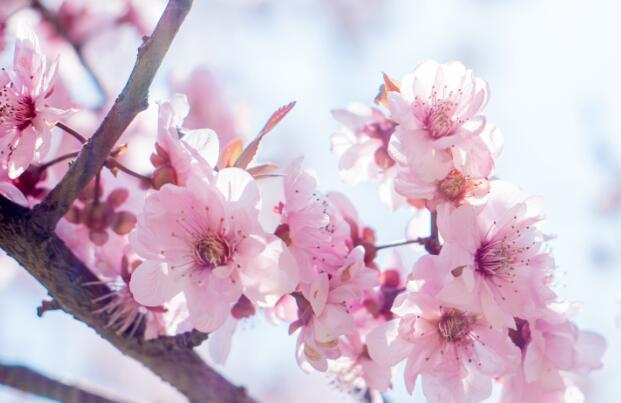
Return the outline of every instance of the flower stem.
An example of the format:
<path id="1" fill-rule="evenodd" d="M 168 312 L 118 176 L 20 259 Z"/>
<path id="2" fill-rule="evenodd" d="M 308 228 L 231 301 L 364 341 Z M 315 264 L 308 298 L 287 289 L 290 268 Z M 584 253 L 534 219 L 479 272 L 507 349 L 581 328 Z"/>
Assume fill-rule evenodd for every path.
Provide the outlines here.
<path id="1" fill-rule="evenodd" d="M 67 126 L 61 122 L 59 122 L 55 125 L 78 140 L 81 144 L 85 144 L 87 141 L 87 139 L 79 133 L 73 129 Z"/>
<path id="2" fill-rule="evenodd" d="M 138 173 L 125 166 L 116 160 L 111 158 L 110 158 L 105 162 L 104 166 L 111 170 L 117 169 L 127 174 L 143 181 L 149 184 L 152 184 L 152 179 L 149 177 Z"/>
<path id="3" fill-rule="evenodd" d="M 376 246 L 376 250 L 386 249 L 389 248 L 402 246 L 410 244 L 415 244 L 413 243 L 424 245 L 426 242 L 428 238 L 426 237 L 420 237 L 415 239 L 402 241 Z"/>
<path id="4" fill-rule="evenodd" d="M 58 157 L 50 161 L 39 166 L 38 169 L 42 171 L 56 164 L 65 160 L 77 157 L 77 156 L 80 152 L 74 152 L 66 154 L 65 154 Z"/>

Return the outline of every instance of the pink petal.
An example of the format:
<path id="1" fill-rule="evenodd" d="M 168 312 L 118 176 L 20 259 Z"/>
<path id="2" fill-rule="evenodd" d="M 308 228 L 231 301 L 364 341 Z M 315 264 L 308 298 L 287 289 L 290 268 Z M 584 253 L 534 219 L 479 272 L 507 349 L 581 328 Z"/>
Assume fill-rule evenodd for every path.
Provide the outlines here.
<path id="1" fill-rule="evenodd" d="M 216 182 L 216 186 L 224 196 L 225 200 L 230 201 L 237 201 L 242 205 L 249 208 L 258 208 L 260 205 L 260 194 L 259 189 L 255 181 L 247 171 L 239 168 L 225 168 L 218 172 Z"/>
<path id="2" fill-rule="evenodd" d="M 174 281 L 173 277 L 169 275 L 166 265 L 160 262 L 146 260 L 136 268 L 131 277 L 130 284 L 130 289 L 136 301 L 145 306 L 158 306 L 167 302 L 180 292 L 181 288 L 179 283 Z"/>
<path id="3" fill-rule="evenodd" d="M 378 326 L 369 333 L 366 340 L 369 353 L 372 359 L 382 366 L 392 367 L 405 358 L 410 354 L 413 348 L 412 344 L 406 341 L 399 336 L 399 325 L 400 319 L 395 319 Z"/>

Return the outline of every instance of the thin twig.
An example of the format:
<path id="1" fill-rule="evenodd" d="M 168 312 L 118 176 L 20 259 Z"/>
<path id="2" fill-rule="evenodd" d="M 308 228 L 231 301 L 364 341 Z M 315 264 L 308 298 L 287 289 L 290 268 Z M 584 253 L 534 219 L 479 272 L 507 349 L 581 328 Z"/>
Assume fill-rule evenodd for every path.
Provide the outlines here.
<path id="1" fill-rule="evenodd" d="M 375 248 L 376 250 L 380 250 L 389 248 L 402 246 L 410 244 L 419 244 L 423 245 L 427 242 L 428 238 L 429 237 L 420 237 L 415 239 L 396 242 L 377 246 Z"/>
<path id="2" fill-rule="evenodd" d="M 110 157 L 105 163 L 104 166 L 110 170 L 117 169 L 150 184 L 151 182 L 151 178 L 147 176 L 138 173 L 125 166 L 118 161 Z M 57 126 L 80 141 L 83 145 L 88 140 L 81 134 L 63 123 L 59 122 Z M 43 165 L 41 169 L 44 169 L 56 163 L 69 158 L 77 156 L 80 152 L 76 152 L 61 156 Z M 111 151 L 110 156 L 113 157 L 122 149 L 127 147 L 125 145 Z"/>
<path id="3" fill-rule="evenodd" d="M 55 125 L 78 140 L 81 144 L 85 144 L 87 141 L 87 139 L 79 133 L 73 129 L 67 126 L 61 122 L 59 122 Z"/>
<path id="4" fill-rule="evenodd" d="M 152 179 L 149 177 L 136 172 L 125 166 L 115 159 L 109 158 L 105 163 L 106 167 L 111 170 L 117 169 L 127 174 L 147 183 L 148 184 L 152 184 Z"/>
<path id="5" fill-rule="evenodd" d="M 66 154 L 65 154 L 58 157 L 50 161 L 39 166 L 38 167 L 39 170 L 44 170 L 62 161 L 77 157 L 78 153 L 80 152 L 74 152 Z"/>
<path id="6" fill-rule="evenodd" d="M 115 144 L 137 114 L 144 110 L 148 107 L 148 90 L 159 67 L 164 57 L 192 4 L 192 0 L 170 0 L 151 37 L 146 38 L 143 44 L 138 50 L 138 58 L 125 87 L 95 133 L 83 147 L 77 158 L 61 181 L 33 211 L 33 218 L 37 224 L 50 231 L 69 209 L 83 188 L 89 183 L 105 162 Z"/>
<path id="7" fill-rule="evenodd" d="M 67 384 L 49 377 L 26 367 L 14 365 L 8 365 L 0 363 L 0 384 L 38 396 L 63 402 L 76 403 L 88 402 L 89 403 L 112 403 L 120 401 L 107 398 L 76 385 Z"/>

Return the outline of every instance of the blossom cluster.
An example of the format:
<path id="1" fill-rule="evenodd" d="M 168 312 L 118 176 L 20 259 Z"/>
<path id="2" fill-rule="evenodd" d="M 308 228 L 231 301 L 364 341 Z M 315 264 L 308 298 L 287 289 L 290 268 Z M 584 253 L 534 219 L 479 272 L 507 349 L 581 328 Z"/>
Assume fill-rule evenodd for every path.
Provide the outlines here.
<path id="1" fill-rule="evenodd" d="M 364 224 L 351 201 L 343 193 L 323 192 L 300 156 L 281 167 L 259 161 L 259 143 L 293 107 L 293 103 L 276 111 L 255 139 L 244 144 L 226 107 L 210 110 L 199 86 L 214 87 L 209 74 L 198 69 L 188 83 L 173 83 L 174 89 L 188 91 L 158 102 L 157 128 L 146 123 L 130 129 L 112 152 L 105 167 L 85 189 L 55 231 L 111 292 L 98 300 L 98 311 L 119 334 L 152 338 L 195 330 L 209 334 L 212 359 L 225 362 L 237 323 L 262 313 L 273 323 L 284 323 L 297 338 L 296 357 L 301 368 L 331 373 L 344 388 L 377 399 L 392 387 L 394 367 L 405 361 L 404 381 L 411 394 L 419 377 L 428 402 L 476 402 L 490 397 L 493 382 L 502 386 L 501 402 L 564 402 L 569 391 L 575 392 L 575 375 L 598 368 L 605 346 L 601 336 L 577 328 L 570 320 L 571 310 L 559 301 L 552 288 L 555 265 L 541 225 L 543 219 L 540 200 L 493 176 L 502 143 L 499 130 L 482 114 L 489 97 L 488 84 L 458 62 L 442 64 L 427 60 L 399 81 L 386 76 L 374 107 L 358 104 L 332 112 L 342 126 L 332 137 L 332 150 L 340 157 L 339 170 L 345 182 L 378 181 L 380 198 L 390 210 L 401 208 L 431 216 L 431 234 L 404 242 L 422 244 L 426 251 L 409 267 L 396 255 L 382 260 L 373 229 Z M 77 156 L 77 139 L 62 135 L 76 127 L 92 131 L 97 113 L 78 110 L 57 76 L 58 62 L 44 55 L 34 34 L 17 39 L 13 66 L 0 72 L 0 194 L 27 207 L 38 204 L 67 171 L 64 162 Z M 150 171 L 140 174 L 122 165 L 131 138 L 151 136 Z M 68 35 L 84 40 L 88 37 L 77 23 Z M 65 11 L 71 16 L 86 13 L 67 2 Z"/>

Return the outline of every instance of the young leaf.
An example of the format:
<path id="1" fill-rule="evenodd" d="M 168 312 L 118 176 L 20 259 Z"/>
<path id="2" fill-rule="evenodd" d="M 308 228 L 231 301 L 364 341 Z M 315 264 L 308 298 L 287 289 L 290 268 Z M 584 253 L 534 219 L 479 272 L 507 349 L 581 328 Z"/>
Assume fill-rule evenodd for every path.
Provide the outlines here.
<path id="1" fill-rule="evenodd" d="M 272 114 L 262 129 L 256 137 L 243 151 L 239 157 L 235 162 L 234 166 L 245 169 L 255 157 L 260 143 L 264 136 L 274 128 L 289 112 L 295 105 L 296 101 L 294 101 L 285 106 L 281 107 Z"/>

